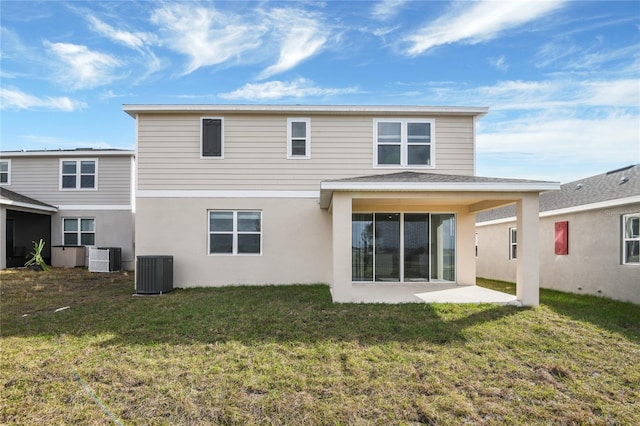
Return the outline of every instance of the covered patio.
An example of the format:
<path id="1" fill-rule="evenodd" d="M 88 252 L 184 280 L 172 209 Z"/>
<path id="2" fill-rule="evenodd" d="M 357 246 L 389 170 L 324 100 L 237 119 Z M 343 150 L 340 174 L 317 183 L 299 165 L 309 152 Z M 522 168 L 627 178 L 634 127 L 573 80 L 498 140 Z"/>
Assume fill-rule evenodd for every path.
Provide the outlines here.
<path id="1" fill-rule="evenodd" d="M 24 264 L 32 247 L 32 241 L 43 239 L 46 243 L 43 254 L 46 262 L 50 264 L 51 248 L 51 216 L 58 211 L 56 207 L 4 188 L 0 188 L 0 239 L 3 243 L 0 249 L 0 269 L 25 265 Z"/>
<path id="2" fill-rule="evenodd" d="M 329 210 L 332 216 L 333 271 L 332 296 L 335 302 L 362 302 L 385 303 L 418 302 L 468 303 L 514 303 L 523 306 L 537 306 L 539 302 L 538 241 L 538 199 L 541 192 L 560 188 L 558 183 L 524 180 L 409 172 L 396 173 L 326 181 L 321 182 L 320 206 Z M 475 213 L 509 204 L 516 204 L 518 235 L 516 298 L 476 287 L 475 248 Z M 366 230 L 369 235 L 364 254 L 360 242 L 356 241 L 356 228 L 359 235 Z M 416 233 L 421 240 L 416 251 Z"/>

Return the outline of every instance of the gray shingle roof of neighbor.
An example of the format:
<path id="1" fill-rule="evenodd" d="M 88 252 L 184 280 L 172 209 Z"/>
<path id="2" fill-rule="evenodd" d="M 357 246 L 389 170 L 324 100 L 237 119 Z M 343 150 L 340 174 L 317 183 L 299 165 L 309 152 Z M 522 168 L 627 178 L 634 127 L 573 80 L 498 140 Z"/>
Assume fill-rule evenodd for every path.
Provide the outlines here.
<path id="1" fill-rule="evenodd" d="M 350 182 L 385 183 L 392 182 L 405 183 L 409 182 L 418 183 L 435 183 L 448 182 L 471 183 L 549 183 L 544 181 L 529 180 L 486 177 L 442 174 L 436 173 L 402 172 L 396 173 L 364 176 L 348 178 L 329 180 L 323 182 Z"/>
<path id="2" fill-rule="evenodd" d="M 561 185 L 560 190 L 545 192 L 540 195 L 540 212 L 544 212 L 614 200 L 640 196 L 640 164 L 636 164 Z M 504 207 L 476 214 L 477 223 L 517 216 L 515 204 Z"/>
<path id="3" fill-rule="evenodd" d="M 49 208 L 50 209 L 57 209 L 56 207 L 51 205 L 29 197 L 23 195 L 7 189 L 0 186 L 0 199 L 6 200 L 14 202 Z"/>

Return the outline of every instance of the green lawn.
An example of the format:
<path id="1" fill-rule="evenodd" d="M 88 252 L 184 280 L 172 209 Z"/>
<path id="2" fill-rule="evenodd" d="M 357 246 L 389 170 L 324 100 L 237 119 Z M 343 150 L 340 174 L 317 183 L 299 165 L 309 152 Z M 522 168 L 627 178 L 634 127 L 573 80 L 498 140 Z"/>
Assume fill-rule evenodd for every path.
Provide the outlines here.
<path id="1" fill-rule="evenodd" d="M 133 282 L 131 274 L 93 274 L 80 269 L 45 272 L 1 271 L 0 424 L 282 424 L 555 424 L 640 425 L 640 306 L 596 298 L 542 290 L 540 308 L 530 309 L 485 305 L 372 305 L 332 304 L 327 286 L 231 287 L 215 289 L 178 290 L 163 296 L 132 297 Z M 480 280 L 480 284 L 512 293 L 513 284 Z"/>

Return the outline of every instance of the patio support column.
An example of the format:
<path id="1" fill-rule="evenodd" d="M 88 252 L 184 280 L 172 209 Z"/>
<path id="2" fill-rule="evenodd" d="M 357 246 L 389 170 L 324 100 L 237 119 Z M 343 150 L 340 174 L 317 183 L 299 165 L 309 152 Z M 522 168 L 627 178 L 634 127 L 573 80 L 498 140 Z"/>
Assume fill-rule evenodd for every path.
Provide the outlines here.
<path id="1" fill-rule="evenodd" d="M 3 205 L 0 208 L 0 270 L 6 269 L 6 255 L 7 257 L 6 248 L 6 209 Z"/>
<path id="2" fill-rule="evenodd" d="M 458 285 L 476 285 L 476 270 L 475 247 L 475 215 L 460 212 L 457 216 L 456 236 L 457 234 L 456 252 L 457 274 L 456 281 Z"/>
<path id="3" fill-rule="evenodd" d="M 539 306 L 539 300 L 539 200 L 539 193 L 526 194 L 516 203 L 517 225 L 517 260 L 516 293 L 517 300 L 521 302 L 523 306 Z"/>
<path id="4" fill-rule="evenodd" d="M 352 285 L 351 268 L 352 254 L 351 250 L 352 246 L 351 236 L 352 208 L 352 201 L 351 194 L 337 191 L 333 193 L 332 204 L 332 262 L 333 268 L 332 297 L 334 302 L 338 302 L 347 303 L 352 301 Z"/>

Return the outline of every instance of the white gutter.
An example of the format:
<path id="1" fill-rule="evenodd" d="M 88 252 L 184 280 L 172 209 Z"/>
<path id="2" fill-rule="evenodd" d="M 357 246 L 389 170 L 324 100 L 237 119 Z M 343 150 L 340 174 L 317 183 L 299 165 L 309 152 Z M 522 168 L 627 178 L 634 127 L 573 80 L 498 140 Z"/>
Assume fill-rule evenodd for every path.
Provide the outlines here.
<path id="1" fill-rule="evenodd" d="M 489 107 L 440 106 L 410 106 L 356 105 L 247 105 L 193 104 L 189 105 L 163 104 L 125 104 L 122 109 L 134 118 L 137 113 L 199 113 L 216 111 L 225 112 L 270 113 L 282 113 L 286 112 L 303 113 L 354 114 L 423 114 L 446 115 L 462 115 L 481 116 L 488 113 Z"/>

